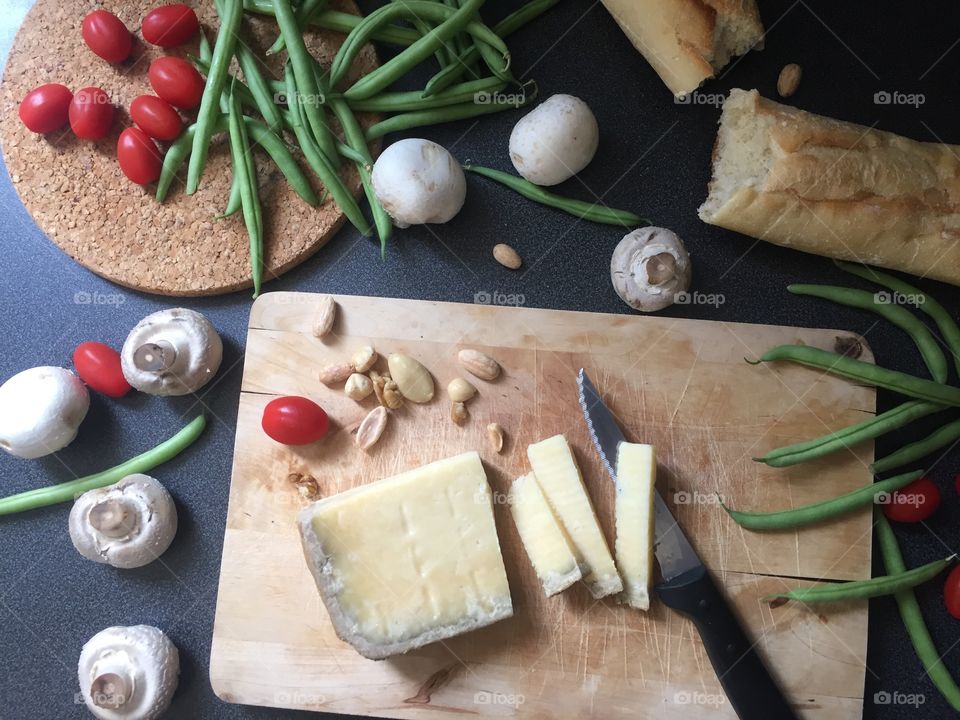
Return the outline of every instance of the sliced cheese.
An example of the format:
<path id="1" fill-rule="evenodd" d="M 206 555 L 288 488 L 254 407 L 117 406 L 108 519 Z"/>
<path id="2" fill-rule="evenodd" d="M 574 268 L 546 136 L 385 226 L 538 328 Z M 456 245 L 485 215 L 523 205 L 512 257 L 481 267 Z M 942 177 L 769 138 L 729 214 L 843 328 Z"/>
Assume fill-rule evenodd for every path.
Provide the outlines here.
<path id="1" fill-rule="evenodd" d="M 616 494 L 615 498 L 616 538 L 615 544 L 616 560 L 624 582 L 623 602 L 633 607 L 645 610 L 649 609 L 649 591 L 653 565 L 654 518 L 653 511 L 656 471 L 656 456 L 654 448 L 649 445 L 621 442 L 618 448 L 616 471 Z"/>
<path id="2" fill-rule="evenodd" d="M 338 636 L 369 658 L 383 658 L 487 625 L 512 615 L 511 597 L 494 522 L 491 493 L 478 453 L 468 452 L 327 498 L 307 506 L 300 514 L 300 528 L 307 561 Z"/>
<path id="3" fill-rule="evenodd" d="M 552 510 L 563 526 L 582 572 L 584 581 L 596 599 L 622 591 L 623 585 L 595 513 L 581 475 L 569 446 L 562 434 L 528 446 L 528 456 L 538 483 Z"/>
<path id="4" fill-rule="evenodd" d="M 548 597 L 560 592 L 581 579 L 582 574 L 569 542 L 541 490 L 533 473 L 515 479 L 509 491 L 509 506 L 526 552 Z"/>

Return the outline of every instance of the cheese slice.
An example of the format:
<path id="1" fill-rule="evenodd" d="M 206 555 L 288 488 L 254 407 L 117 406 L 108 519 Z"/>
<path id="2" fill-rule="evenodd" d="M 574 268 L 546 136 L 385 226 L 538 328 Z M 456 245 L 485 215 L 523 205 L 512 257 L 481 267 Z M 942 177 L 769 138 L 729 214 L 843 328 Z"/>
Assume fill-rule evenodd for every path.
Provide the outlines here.
<path id="1" fill-rule="evenodd" d="M 559 435 L 528 446 L 528 456 L 538 483 L 552 510 L 563 526 L 583 575 L 583 579 L 596 599 L 622 591 L 623 585 L 595 513 L 581 475 L 569 446 L 563 435 Z"/>
<path id="2" fill-rule="evenodd" d="M 615 498 L 616 532 L 615 550 L 617 564 L 621 572 L 625 587 L 621 598 L 626 604 L 639 609 L 648 610 L 650 605 L 649 591 L 653 565 L 654 518 L 653 511 L 656 471 L 656 450 L 649 445 L 620 442 L 618 449 L 616 471 L 616 494 Z"/>
<path id="3" fill-rule="evenodd" d="M 558 522 L 541 490 L 533 473 L 516 478 L 509 491 L 509 506 L 526 552 L 548 597 L 560 592 L 581 579 L 582 573 L 564 531 Z"/>
<path id="4" fill-rule="evenodd" d="M 312 503 L 301 511 L 299 521 L 305 555 L 337 635 L 370 659 L 384 658 L 487 625 L 512 615 L 512 602 L 494 521 L 491 492 L 478 453 L 472 452 L 452 457 Z"/>

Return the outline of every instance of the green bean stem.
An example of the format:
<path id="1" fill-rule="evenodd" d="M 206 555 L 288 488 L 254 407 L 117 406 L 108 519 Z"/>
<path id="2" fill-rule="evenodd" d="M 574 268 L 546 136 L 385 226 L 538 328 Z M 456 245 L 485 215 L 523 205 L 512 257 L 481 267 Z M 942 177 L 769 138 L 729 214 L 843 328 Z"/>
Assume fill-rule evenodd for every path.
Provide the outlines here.
<path id="1" fill-rule="evenodd" d="M 304 30 L 309 23 L 312 16 L 317 13 L 327 5 L 328 0 L 304 0 L 297 8 L 295 12 L 298 27 Z M 279 34 L 274 43 L 267 49 L 265 54 L 269 56 L 281 52 L 285 47 L 285 42 L 282 34 Z"/>
<path id="2" fill-rule="evenodd" d="M 952 563 L 956 556 L 934 561 L 910 570 L 871 578 L 866 580 L 835 583 L 819 586 L 798 588 L 787 592 L 774 594 L 764 597 L 765 601 L 784 599 L 810 603 L 823 603 L 862 600 L 891 595 L 906 589 L 910 589 L 931 580 L 938 575 Z"/>
<path id="3" fill-rule="evenodd" d="M 791 529 L 831 519 L 872 504 L 878 494 L 892 492 L 923 476 L 923 470 L 909 472 L 864 486 L 844 495 L 819 502 L 787 510 L 771 512 L 749 512 L 732 510 L 723 505 L 726 511 L 737 524 L 747 529 L 759 531 Z"/>
<path id="4" fill-rule="evenodd" d="M 877 461 L 871 465 L 872 473 L 879 474 L 912 463 L 960 439 L 960 420 L 946 424 L 924 439 L 907 445 Z"/>
<path id="5" fill-rule="evenodd" d="M 946 381 L 948 373 L 947 361 L 931 332 L 913 313 L 898 305 L 878 302 L 875 294 L 863 290 L 833 286 L 804 284 L 790 284 L 787 289 L 793 294 L 816 297 L 839 304 L 876 313 L 911 336 L 934 380 L 941 383 Z"/>
<path id="6" fill-rule="evenodd" d="M 468 171 L 489 178 L 504 185 L 529 199 L 593 222 L 623 226 L 627 228 L 649 225 L 649 221 L 628 211 L 610 209 L 593 203 L 567 198 L 551 193 L 524 179 L 496 170 L 466 163 L 463 168 Z"/>
<path id="7" fill-rule="evenodd" d="M 210 64 L 210 68 L 198 113 L 192 151 L 190 155 L 186 187 L 187 194 L 192 194 L 197 190 L 202 173 L 205 167 L 211 138 L 214 133 L 221 95 L 225 86 L 243 11 L 242 0 L 222 0 L 224 9 Z"/>
<path id="8" fill-rule="evenodd" d="M 835 261 L 836 265 L 847 272 L 887 288 L 903 296 L 911 297 L 915 300 L 917 309 L 925 313 L 933 320 L 940 331 L 943 340 L 953 357 L 958 374 L 960 374 L 960 327 L 945 308 L 937 301 L 911 284 L 891 275 L 868 266 L 840 261 Z"/>
<path id="9" fill-rule="evenodd" d="M 758 362 L 748 361 L 755 365 L 761 362 L 787 361 L 819 369 L 832 374 L 930 402 L 953 406 L 960 406 L 960 388 L 954 387 L 854 359 L 835 353 L 807 346 L 793 345 L 784 345 L 769 350 Z"/>
<path id="10" fill-rule="evenodd" d="M 56 485 L 39 488 L 13 495 L 0 499 L 0 515 L 8 515 L 73 500 L 82 493 L 116 483 L 131 474 L 146 473 L 177 456 L 197 439 L 205 427 L 206 421 L 204 416 L 200 415 L 173 436 L 153 448 L 118 465 L 100 472 Z"/>
<path id="11" fill-rule="evenodd" d="M 237 95 L 230 92 L 230 113 L 228 117 L 228 124 L 234 172 L 240 179 L 242 213 L 249 237 L 251 269 L 254 289 L 253 298 L 259 296 L 262 280 L 262 262 L 263 240 L 262 212 L 258 193 L 256 172 L 252 162 L 252 153 L 245 130 L 242 112 Z"/>
<path id="12" fill-rule="evenodd" d="M 943 658 L 936 648 L 925 622 L 915 595 L 912 589 L 902 589 L 894 595 L 905 629 L 925 672 L 953 709 L 960 712 L 960 689 L 943 662 Z M 886 571 L 891 574 L 905 572 L 907 568 L 904 562 L 892 528 L 883 513 L 876 509 L 875 514 L 877 537 L 877 542 Z"/>
<path id="13" fill-rule="evenodd" d="M 752 459 L 772 467 L 788 467 L 820 458 L 837 451 L 850 448 L 858 444 L 875 438 L 906 425 L 913 421 L 943 409 L 943 406 L 916 400 L 910 400 L 888 411 L 863 421 L 813 439 L 772 450 L 762 457 Z"/>

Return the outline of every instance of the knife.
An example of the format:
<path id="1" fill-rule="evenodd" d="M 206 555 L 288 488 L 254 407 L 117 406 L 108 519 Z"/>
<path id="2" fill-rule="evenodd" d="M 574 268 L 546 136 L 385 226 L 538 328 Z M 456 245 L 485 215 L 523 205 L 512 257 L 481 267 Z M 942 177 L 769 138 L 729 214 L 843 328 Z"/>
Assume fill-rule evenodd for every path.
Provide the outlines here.
<path id="1" fill-rule="evenodd" d="M 663 603 L 689 617 L 697 628 L 710 660 L 730 703 L 741 720 L 796 720 L 796 715 L 760 657 L 745 631 L 708 571 L 683 533 L 659 492 L 654 492 L 654 553 L 660 566 L 662 582 L 653 588 Z M 614 465 L 619 445 L 625 438 L 616 421 L 582 368 L 578 375 L 579 401 L 594 444 L 611 478 L 616 481 Z"/>

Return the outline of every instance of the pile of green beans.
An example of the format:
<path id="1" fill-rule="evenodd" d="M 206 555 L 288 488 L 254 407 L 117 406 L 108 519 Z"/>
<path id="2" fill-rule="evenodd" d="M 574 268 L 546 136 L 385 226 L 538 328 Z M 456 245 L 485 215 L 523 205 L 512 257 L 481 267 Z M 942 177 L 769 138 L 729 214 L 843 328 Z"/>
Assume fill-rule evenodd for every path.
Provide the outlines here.
<path id="1" fill-rule="evenodd" d="M 262 211 L 257 182 L 257 174 L 240 104 L 237 95 L 230 89 L 228 124 L 233 165 L 239 183 L 241 199 L 241 207 L 250 243 L 250 258 L 254 290 L 253 297 L 259 297 L 262 280 L 263 256 L 263 230 Z"/>

